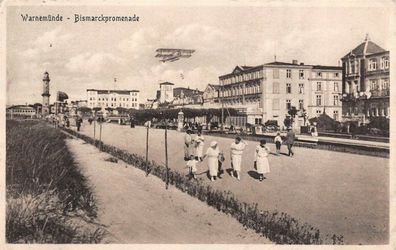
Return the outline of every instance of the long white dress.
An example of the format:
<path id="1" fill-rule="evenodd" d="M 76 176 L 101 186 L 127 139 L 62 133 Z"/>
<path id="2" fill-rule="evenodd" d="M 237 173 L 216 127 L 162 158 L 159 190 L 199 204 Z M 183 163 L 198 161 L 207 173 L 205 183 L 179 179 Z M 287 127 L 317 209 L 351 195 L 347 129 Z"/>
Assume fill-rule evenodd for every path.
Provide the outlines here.
<path id="1" fill-rule="evenodd" d="M 242 158 L 243 150 L 245 149 L 246 145 L 245 143 L 241 142 L 240 141 L 237 145 L 234 141 L 231 145 L 231 158 L 232 166 L 235 171 L 241 171 Z"/>
<path id="2" fill-rule="evenodd" d="M 204 141 L 204 137 L 202 135 L 195 137 L 196 145 L 196 156 L 199 157 L 203 157 Z"/>
<path id="3" fill-rule="evenodd" d="M 220 151 L 219 150 L 217 146 L 215 150 L 211 147 L 209 147 L 206 152 L 206 156 L 208 159 L 209 176 L 217 176 L 218 174 L 218 159 Z"/>
<path id="4" fill-rule="evenodd" d="M 255 153 L 255 159 L 257 166 L 257 172 L 260 174 L 269 173 L 270 171 L 268 157 L 270 150 L 267 146 L 261 147 L 263 146 L 258 145 L 256 148 Z"/>

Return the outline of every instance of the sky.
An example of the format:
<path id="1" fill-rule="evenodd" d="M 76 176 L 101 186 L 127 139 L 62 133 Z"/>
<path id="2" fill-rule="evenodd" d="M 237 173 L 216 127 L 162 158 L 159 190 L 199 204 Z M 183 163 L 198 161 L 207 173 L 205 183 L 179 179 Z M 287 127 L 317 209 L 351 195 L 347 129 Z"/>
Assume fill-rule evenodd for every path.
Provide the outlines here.
<path id="1" fill-rule="evenodd" d="M 72 100 L 86 99 L 86 88 L 109 89 L 133 89 L 140 90 L 141 104 L 148 98 L 154 98 L 160 82 L 167 81 L 175 83 L 176 87 L 188 87 L 203 90 L 208 83 L 218 84 L 218 76 L 229 73 L 238 65 L 258 65 L 273 61 L 275 54 L 277 61 L 291 62 L 294 58 L 306 64 L 338 65 L 339 59 L 363 41 L 367 32 L 372 41 L 386 49 L 390 48 L 390 9 L 381 7 L 327 7 L 296 7 L 236 6 L 232 7 L 220 6 L 118 6 L 37 6 L 7 7 L 6 70 L 7 92 L 7 104 L 30 104 L 42 101 L 42 76 L 45 71 L 49 72 L 51 80 L 50 84 L 51 102 L 55 101 L 56 91 L 65 91 Z M 103 14 L 108 15 L 138 15 L 140 22 L 112 23 L 90 22 L 22 22 L 21 14 L 39 15 L 58 14 L 74 19 L 74 14 L 91 15 Z M 169 63 L 161 63 L 155 56 L 156 48 L 179 48 L 196 50 L 192 57 Z"/>

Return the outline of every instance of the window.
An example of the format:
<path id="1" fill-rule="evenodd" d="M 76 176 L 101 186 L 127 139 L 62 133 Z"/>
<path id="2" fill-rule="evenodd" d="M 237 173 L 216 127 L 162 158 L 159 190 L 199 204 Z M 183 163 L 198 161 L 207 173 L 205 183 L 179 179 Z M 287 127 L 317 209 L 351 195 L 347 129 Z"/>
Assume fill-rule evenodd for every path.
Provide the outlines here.
<path id="1" fill-rule="evenodd" d="M 369 61 L 368 70 L 371 71 L 377 70 L 377 60 L 375 59 L 370 59 Z"/>
<path id="2" fill-rule="evenodd" d="M 279 94 L 280 93 L 279 84 L 278 82 L 274 82 L 273 85 L 273 93 L 275 94 Z"/>
<path id="3" fill-rule="evenodd" d="M 319 114 L 317 115 L 321 114 L 321 110 L 316 110 L 316 114 Z"/>
<path id="4" fill-rule="evenodd" d="M 338 82 L 334 82 L 334 92 L 339 92 L 339 86 Z"/>
<path id="5" fill-rule="evenodd" d="M 376 80 L 370 80 L 370 90 L 378 90 L 379 88 L 378 81 Z"/>
<path id="6" fill-rule="evenodd" d="M 286 72 L 286 78 L 292 78 L 291 75 L 291 69 L 287 69 Z"/>
<path id="7" fill-rule="evenodd" d="M 299 110 L 303 110 L 304 108 L 304 100 L 299 100 Z"/>
<path id="8" fill-rule="evenodd" d="M 275 79 L 279 79 L 279 69 L 273 69 L 273 78 Z"/>
<path id="9" fill-rule="evenodd" d="M 291 100 L 286 100 L 286 109 L 289 110 L 291 109 Z"/>
<path id="10" fill-rule="evenodd" d="M 334 106 L 338 106 L 339 104 L 339 96 L 338 95 L 334 95 L 333 98 L 333 104 Z"/>
<path id="11" fill-rule="evenodd" d="M 279 104 L 279 99 L 273 99 L 272 108 L 274 110 L 279 110 L 280 109 Z"/>
<path id="12" fill-rule="evenodd" d="M 322 77 L 322 72 L 317 72 L 317 77 L 321 77 L 320 78 Z"/>
<path id="13" fill-rule="evenodd" d="M 304 70 L 299 70 L 299 79 L 304 79 Z"/>
<path id="14" fill-rule="evenodd" d="M 322 100 L 321 95 L 316 95 L 316 106 L 321 106 L 322 104 Z"/>
<path id="15" fill-rule="evenodd" d="M 387 78 L 383 78 L 382 81 L 382 85 L 381 86 L 383 90 L 388 90 L 389 88 L 389 80 Z"/>
<path id="16" fill-rule="evenodd" d="M 322 91 L 322 87 L 321 82 L 317 82 L 317 86 L 316 91 Z"/>
<path id="17" fill-rule="evenodd" d="M 291 94 L 291 90 L 292 92 L 291 87 L 291 83 L 287 83 L 286 86 L 286 92 L 287 94 Z"/>
<path id="18" fill-rule="evenodd" d="M 384 55 L 381 59 L 381 69 L 388 69 L 389 67 L 389 57 L 385 56 Z"/>
<path id="19" fill-rule="evenodd" d="M 334 75 L 335 78 L 338 78 L 339 77 L 339 73 L 337 72 L 335 72 Z"/>
<path id="20" fill-rule="evenodd" d="M 299 85 L 299 94 L 304 94 L 304 85 L 305 84 L 301 83 Z"/>

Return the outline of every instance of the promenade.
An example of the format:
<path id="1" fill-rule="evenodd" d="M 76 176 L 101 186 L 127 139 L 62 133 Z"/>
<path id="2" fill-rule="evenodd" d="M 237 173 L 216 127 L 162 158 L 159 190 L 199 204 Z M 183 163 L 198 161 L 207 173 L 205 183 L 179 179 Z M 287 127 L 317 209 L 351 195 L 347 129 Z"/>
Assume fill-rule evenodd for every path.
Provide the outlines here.
<path id="1" fill-rule="evenodd" d="M 386 158 L 296 147 L 294 157 L 285 156 L 286 146 L 282 146 L 282 152 L 281 156 L 269 155 L 271 171 L 263 182 L 256 181 L 253 166 L 254 147 L 259 143 L 255 141 L 249 141 L 243 157 L 242 176 L 241 182 L 225 174 L 222 179 L 212 183 L 206 178 L 207 165 L 206 160 L 198 165 L 199 177 L 205 182 L 220 190 L 231 190 L 240 200 L 250 203 L 257 203 L 260 209 L 285 212 L 298 219 L 319 228 L 322 235 L 331 234 L 339 234 L 344 235 L 344 244 L 386 244 L 388 237 L 389 191 L 389 166 Z M 146 128 L 142 127 L 131 128 L 114 124 L 104 123 L 102 130 L 102 139 L 104 143 L 144 156 L 145 152 Z M 168 131 L 168 143 L 169 167 L 178 171 L 187 173 L 183 159 L 183 133 L 175 131 Z M 149 139 L 149 159 L 161 164 L 165 163 L 164 130 L 158 129 L 151 129 Z M 217 140 L 220 148 L 225 154 L 225 169 L 230 167 L 229 147 L 234 139 L 205 135 L 205 151 L 211 140 Z M 80 132 L 93 137 L 93 125 L 84 122 Z M 269 143 L 271 150 L 275 151 L 274 144 Z M 99 128 L 97 125 L 96 138 L 99 138 Z"/>

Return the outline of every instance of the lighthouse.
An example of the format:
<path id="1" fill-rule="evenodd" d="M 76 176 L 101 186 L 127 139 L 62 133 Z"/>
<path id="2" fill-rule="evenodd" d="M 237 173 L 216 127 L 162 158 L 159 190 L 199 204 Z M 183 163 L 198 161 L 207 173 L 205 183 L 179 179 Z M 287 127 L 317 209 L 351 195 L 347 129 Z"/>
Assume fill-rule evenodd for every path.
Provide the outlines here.
<path id="1" fill-rule="evenodd" d="M 43 78 L 43 91 L 42 95 L 43 99 L 42 108 L 42 115 L 44 116 L 48 115 L 50 110 L 49 107 L 49 100 L 50 96 L 49 89 L 49 84 L 50 80 L 48 72 L 45 72 Z"/>

